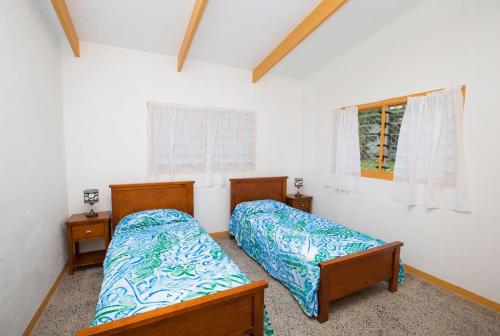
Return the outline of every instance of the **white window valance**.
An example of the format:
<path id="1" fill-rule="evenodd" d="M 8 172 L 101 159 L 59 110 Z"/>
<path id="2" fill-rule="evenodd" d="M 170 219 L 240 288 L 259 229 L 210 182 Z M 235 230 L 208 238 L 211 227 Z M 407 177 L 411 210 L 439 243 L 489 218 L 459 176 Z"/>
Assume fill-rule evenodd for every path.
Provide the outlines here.
<path id="1" fill-rule="evenodd" d="M 252 111 L 211 107 L 192 106 L 168 103 L 157 103 L 149 102 L 148 107 L 148 169 L 151 176 L 167 175 L 174 180 L 176 176 L 189 174 L 199 176 L 204 176 L 207 185 L 220 184 L 225 184 L 226 174 L 235 174 L 255 170 L 256 164 L 255 142 L 256 130 L 256 113 Z"/>
<path id="2" fill-rule="evenodd" d="M 457 87 L 444 90 L 417 97 L 409 97 L 399 136 L 394 173 L 394 196 L 396 200 L 409 205 L 422 205 L 428 208 L 437 208 L 452 209 L 460 211 L 470 211 L 470 198 L 468 186 L 466 181 L 463 132 L 463 97 L 461 88 Z"/>

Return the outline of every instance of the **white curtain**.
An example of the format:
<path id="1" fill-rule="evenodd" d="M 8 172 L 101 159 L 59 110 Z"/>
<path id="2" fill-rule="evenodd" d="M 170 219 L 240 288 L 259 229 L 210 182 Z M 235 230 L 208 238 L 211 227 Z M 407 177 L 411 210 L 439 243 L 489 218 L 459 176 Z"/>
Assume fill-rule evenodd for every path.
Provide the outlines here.
<path id="1" fill-rule="evenodd" d="M 408 98 L 406 110 L 401 126 L 395 164 L 393 186 L 395 199 L 409 205 L 422 205 L 428 208 L 436 208 L 451 209 L 459 211 L 470 211 L 470 197 L 465 174 L 465 164 L 463 142 L 463 97 L 461 88 L 457 87 L 439 91 L 422 96 Z"/>
<path id="2" fill-rule="evenodd" d="M 256 113 L 251 111 L 209 107 L 191 106 L 167 103 L 148 103 L 148 155 L 149 177 L 167 176 L 173 180 L 177 179 L 194 178 L 199 186 L 225 185 L 228 177 L 241 176 L 245 172 L 255 170 L 256 162 L 255 144 L 256 126 Z"/>
<path id="3" fill-rule="evenodd" d="M 192 173 L 201 172 L 206 170 L 205 154 L 206 150 L 206 111 L 188 106 L 174 104 L 148 103 L 148 112 L 149 162 L 149 173 L 152 175 L 168 175 L 171 177 L 179 173 Z"/>
<path id="4" fill-rule="evenodd" d="M 360 191 L 360 181 L 361 177 L 358 120 L 358 109 L 355 105 L 344 109 L 335 109 L 333 112 L 333 125 L 329 143 L 327 173 L 327 185 L 341 191 Z"/>
<path id="5" fill-rule="evenodd" d="M 225 185 L 228 177 L 242 177 L 245 172 L 255 170 L 256 166 L 255 157 L 255 113 L 247 111 L 209 108 L 207 115 L 207 184 L 210 185 L 216 184 L 221 185 Z"/>

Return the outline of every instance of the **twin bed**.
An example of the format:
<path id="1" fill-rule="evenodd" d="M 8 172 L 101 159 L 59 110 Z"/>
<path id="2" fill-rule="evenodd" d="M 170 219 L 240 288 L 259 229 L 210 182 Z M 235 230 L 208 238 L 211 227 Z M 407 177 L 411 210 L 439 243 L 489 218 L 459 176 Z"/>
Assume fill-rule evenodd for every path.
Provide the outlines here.
<path id="1" fill-rule="evenodd" d="M 193 217 L 193 182 L 180 182 L 121 185 L 112 185 L 112 219 L 113 237 L 104 262 L 104 279 L 97 305 L 95 318 L 91 323 L 91 327 L 78 331 L 76 336 L 105 335 L 208 335 L 212 336 L 231 335 L 259 335 L 270 334 L 264 319 L 264 290 L 268 283 L 263 280 L 251 282 L 239 269 Z"/>
<path id="2" fill-rule="evenodd" d="M 309 214 L 285 205 L 287 177 L 278 177 L 237 179 L 231 179 L 231 213 L 230 232 L 235 238 L 238 244 L 270 274 L 289 289 L 307 315 L 317 317 L 319 322 L 327 322 L 330 302 L 384 280 L 388 280 L 388 291 L 395 292 L 399 283 L 404 277 L 404 271 L 399 259 L 402 242 L 393 242 L 389 244 L 326 219 Z"/>
<path id="3" fill-rule="evenodd" d="M 200 225 L 193 215 L 193 182 L 176 182 L 122 185 L 112 185 L 112 219 L 113 237 L 104 262 L 104 279 L 96 310 L 96 315 L 90 327 L 79 331 L 76 336 L 97 335 L 271 335 L 272 331 L 264 307 L 264 290 L 268 283 L 263 280 L 251 282 Z M 286 195 L 286 177 L 231 179 L 231 214 L 230 232 L 242 248 L 274 277 L 288 287 L 308 316 L 317 316 L 320 323 L 327 320 L 329 302 L 383 280 L 389 280 L 389 291 L 395 291 L 403 274 L 399 262 L 400 241 L 388 244 L 332 222 L 283 205 Z"/>

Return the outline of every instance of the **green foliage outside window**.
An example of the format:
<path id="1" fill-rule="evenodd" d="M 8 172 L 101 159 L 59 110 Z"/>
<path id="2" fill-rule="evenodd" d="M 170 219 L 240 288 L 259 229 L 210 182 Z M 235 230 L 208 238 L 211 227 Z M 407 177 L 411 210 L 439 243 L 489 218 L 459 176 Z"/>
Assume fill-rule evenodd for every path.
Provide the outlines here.
<path id="1" fill-rule="evenodd" d="M 406 106 L 406 105 L 389 106 L 386 115 L 387 122 L 385 132 L 385 143 L 386 145 L 385 150 L 384 167 L 386 167 L 383 171 L 389 172 L 393 172 L 395 163 L 397 147 L 400 129 Z"/>
<path id="2" fill-rule="evenodd" d="M 381 108 L 377 108 L 371 110 L 363 111 L 358 113 L 359 135 L 360 148 L 361 166 L 361 171 L 377 171 L 377 167 L 379 158 L 380 132 L 381 126 Z"/>
<path id="3" fill-rule="evenodd" d="M 406 106 L 405 103 L 393 106 L 385 106 L 367 110 L 360 111 L 358 114 L 361 166 L 361 170 L 367 172 L 383 172 L 392 173 L 394 170 L 399 133 Z M 386 108 L 385 116 L 386 120 L 384 127 L 384 145 L 382 149 L 383 161 L 382 169 L 379 168 L 380 149 L 380 145 L 382 125 L 382 114 L 383 108 Z"/>

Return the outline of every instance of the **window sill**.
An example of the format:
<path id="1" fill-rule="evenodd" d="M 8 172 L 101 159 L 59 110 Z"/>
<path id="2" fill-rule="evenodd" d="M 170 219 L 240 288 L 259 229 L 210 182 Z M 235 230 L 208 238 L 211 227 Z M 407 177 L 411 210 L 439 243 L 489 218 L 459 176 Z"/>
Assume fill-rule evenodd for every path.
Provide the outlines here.
<path id="1" fill-rule="evenodd" d="M 390 181 L 394 180 L 393 179 L 393 173 L 386 172 L 372 171 L 361 171 L 361 176 L 364 177 L 369 178 L 380 179 Z"/>

